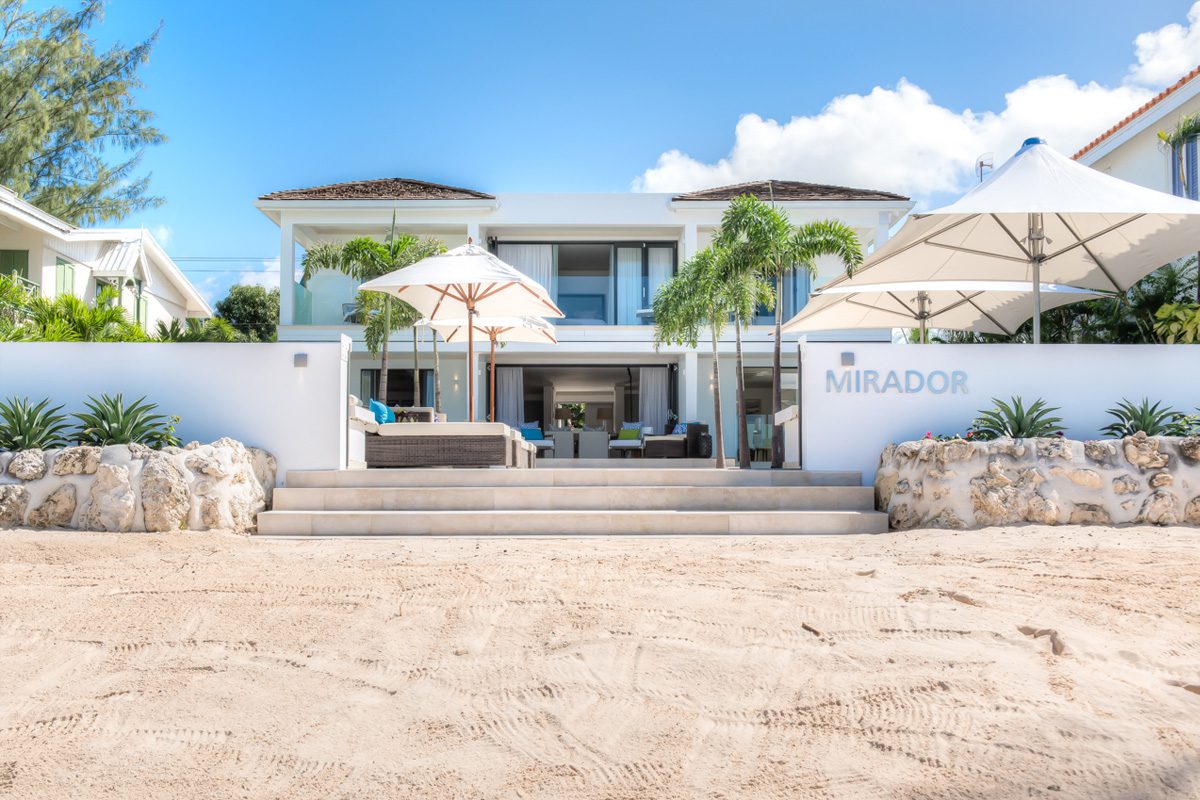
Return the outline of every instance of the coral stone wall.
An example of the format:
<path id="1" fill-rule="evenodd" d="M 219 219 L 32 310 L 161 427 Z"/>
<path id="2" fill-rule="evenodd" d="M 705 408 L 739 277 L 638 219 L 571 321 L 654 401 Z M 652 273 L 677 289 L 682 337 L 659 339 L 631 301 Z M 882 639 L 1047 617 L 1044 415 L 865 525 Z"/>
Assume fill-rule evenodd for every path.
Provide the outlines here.
<path id="1" fill-rule="evenodd" d="M 1044 524 L 1200 524 L 1200 437 L 1149 437 L 1141 433 L 1125 439 L 1082 441 L 1054 438 L 985 441 L 910 441 L 888 446 L 882 453 L 875 483 L 877 509 L 888 513 L 892 528 L 905 529 L 917 527 L 966 528 L 1026 522 Z"/>
<path id="2" fill-rule="evenodd" d="M 255 529 L 257 513 L 268 508 L 276 477 L 276 461 L 270 454 L 225 437 L 205 446 L 193 441 L 183 448 L 169 447 L 157 451 L 141 445 L 79 446 L 53 450 L 30 450 L 0 453 L 0 527 L 56 527 L 103 531 L 151 531 L 227 529 L 242 532 Z"/>

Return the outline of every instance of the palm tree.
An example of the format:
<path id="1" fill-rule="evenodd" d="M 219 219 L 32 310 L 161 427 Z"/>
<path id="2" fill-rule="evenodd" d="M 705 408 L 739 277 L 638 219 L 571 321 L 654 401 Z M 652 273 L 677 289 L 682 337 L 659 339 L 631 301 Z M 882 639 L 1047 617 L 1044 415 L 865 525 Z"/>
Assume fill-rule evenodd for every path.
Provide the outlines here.
<path id="1" fill-rule="evenodd" d="M 117 304 L 118 294 L 115 288 L 105 287 L 92 306 L 74 295 L 61 294 L 51 298 L 40 296 L 31 298 L 26 307 L 26 324 L 32 341 L 74 341 L 109 342 L 148 341 L 149 337 L 141 327 L 129 319 L 125 310 Z"/>
<path id="2" fill-rule="evenodd" d="M 863 255 L 857 235 L 850 227 L 836 220 L 819 220 L 793 228 L 786 212 L 752 195 L 744 195 L 734 199 L 724 213 L 717 237 L 722 246 L 740 253 L 744 270 L 758 275 L 770 283 L 772 300 L 764 305 L 774 308 L 774 335 L 772 373 L 772 467 L 782 468 L 784 456 L 783 430 L 773 422 L 774 416 L 782 409 L 781 352 L 783 302 L 782 291 L 787 273 L 803 268 L 811 277 L 817 276 L 816 259 L 822 256 L 834 256 L 840 260 L 848 273 L 862 263 Z"/>
<path id="3" fill-rule="evenodd" d="M 326 269 L 341 272 L 354 278 L 361 283 L 411 265 L 424 258 L 444 251 L 444 245 L 439 241 L 396 232 L 394 216 L 392 227 L 384 242 L 368 237 L 357 237 L 341 245 L 327 242 L 316 244 L 307 250 L 302 262 L 303 272 L 302 283 L 307 283 L 318 271 Z M 378 392 L 381 400 L 386 403 L 389 362 L 388 346 L 391 332 L 407 327 L 414 327 L 414 392 L 419 394 L 419 371 L 417 363 L 417 331 L 414 326 L 421 317 L 412 307 L 397 298 L 377 292 L 359 292 L 356 301 L 357 319 L 364 325 L 367 348 L 373 356 L 381 356 L 381 368 Z M 435 383 L 440 382 L 440 376 L 435 373 Z"/>
<path id="4" fill-rule="evenodd" d="M 1172 130 L 1160 130 L 1157 135 L 1160 140 L 1169 147 L 1172 166 L 1183 190 L 1183 196 L 1189 196 L 1189 191 L 1185 147 L 1187 142 L 1200 136 L 1200 112 L 1180 117 Z M 1196 302 L 1200 305 L 1200 278 L 1196 286 Z M 1200 252 L 1197 252 L 1197 269 L 1200 274 Z"/>
<path id="5" fill-rule="evenodd" d="M 229 322 L 221 318 L 211 318 L 205 319 L 189 318 L 182 321 L 173 318 L 169 324 L 160 321 L 157 323 L 154 340 L 158 342 L 219 342 L 224 343 L 244 341 L 244 339 Z"/>
<path id="6" fill-rule="evenodd" d="M 724 466 L 724 449 L 718 342 L 730 318 L 729 290 L 722 280 L 724 275 L 718 251 L 710 247 L 700 251 L 682 265 L 675 276 L 660 286 L 653 300 L 656 348 L 664 344 L 684 345 L 696 349 L 702 329 L 707 328 L 711 341 L 715 455 L 717 466 Z"/>

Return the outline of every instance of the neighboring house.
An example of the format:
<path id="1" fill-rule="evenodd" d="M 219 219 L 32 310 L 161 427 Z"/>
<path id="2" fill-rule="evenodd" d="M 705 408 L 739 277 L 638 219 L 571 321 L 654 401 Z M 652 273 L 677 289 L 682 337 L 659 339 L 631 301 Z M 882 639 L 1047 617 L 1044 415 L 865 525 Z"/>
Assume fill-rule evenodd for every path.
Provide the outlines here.
<path id="1" fill-rule="evenodd" d="M 161 321 L 213 315 L 208 304 L 148 231 L 134 228 L 79 228 L 42 211 L 4 187 L 0 187 L 0 274 L 15 274 L 33 291 L 48 297 L 69 293 L 91 302 L 105 285 L 119 289 L 121 305 L 128 310 L 130 317 L 150 331 Z"/>
<path id="2" fill-rule="evenodd" d="M 1079 150 L 1073 157 L 1082 163 L 1122 179 L 1163 192 L 1200 199 L 1200 181 L 1198 177 L 1197 141 L 1194 137 L 1173 155 L 1170 148 L 1158 138 L 1159 131 L 1171 131 L 1183 116 L 1200 113 L 1200 67 L 1197 67 Z"/>
<path id="3" fill-rule="evenodd" d="M 711 343 L 703 340 L 698 348 L 654 347 L 651 302 L 659 285 L 674 274 L 679 264 L 709 244 L 729 200 L 746 192 L 777 203 L 797 223 L 833 217 L 855 228 L 865 249 L 879 245 L 913 204 L 904 196 L 883 192 L 789 181 L 762 181 L 683 194 L 493 194 L 407 179 L 383 179 L 277 192 L 262 196 L 255 205 L 281 229 L 281 340 L 318 341 L 349 335 L 354 342 L 350 365 L 350 387 L 363 398 L 376 396 L 380 362 L 366 352 L 360 326 L 352 324 L 357 282 L 342 274 L 320 273 L 302 287 L 296 280 L 302 257 L 298 250 L 322 241 L 343 242 L 357 235 L 386 236 L 394 217 L 398 230 L 439 239 L 451 248 L 472 239 L 544 285 L 568 317 L 555 321 L 560 344 L 554 347 L 510 343 L 497 351 L 497 417 L 503 422 L 540 422 L 543 428 L 554 428 L 557 409 L 567 403 L 585 403 L 587 423 L 662 422 L 668 409 L 685 420 L 709 421 L 712 415 Z M 752 421 L 751 444 L 760 449 L 769 440 L 771 316 L 764 312 L 744 338 L 746 384 Z M 427 337 L 420 347 L 418 385 L 414 387 L 411 334 L 399 331 L 392 339 L 388 403 L 433 405 L 432 351 Z M 466 418 L 466 366 L 463 347 L 439 345 L 443 409 L 454 419 Z M 735 445 L 733 330 L 719 343 L 727 445 Z M 805 305 L 811 286 L 806 275 L 783 283 L 783 310 L 786 319 Z M 785 341 L 785 402 L 795 402 L 796 341 Z M 841 273 L 841 266 L 831 260 L 824 263 L 817 283 Z M 477 380 L 477 409 L 487 408 L 488 380 Z M 486 344 L 474 367 L 480 377 L 487 366 Z M 839 339 L 862 338 L 847 331 Z"/>

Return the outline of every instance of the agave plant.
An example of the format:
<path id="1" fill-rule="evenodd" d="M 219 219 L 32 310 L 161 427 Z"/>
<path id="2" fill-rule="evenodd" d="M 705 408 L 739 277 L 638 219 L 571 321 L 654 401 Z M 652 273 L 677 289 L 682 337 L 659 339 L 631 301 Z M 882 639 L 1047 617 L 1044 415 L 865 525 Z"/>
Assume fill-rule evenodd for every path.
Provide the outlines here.
<path id="1" fill-rule="evenodd" d="M 50 408 L 48 399 L 33 405 L 28 398 L 13 398 L 0 403 L 0 449 L 9 450 L 42 449 L 60 447 L 68 443 L 67 434 L 70 428 L 67 416 L 61 413 L 62 406 Z"/>
<path id="2" fill-rule="evenodd" d="M 79 424 L 79 440 L 87 444 L 102 445 L 138 443 L 153 447 L 176 446 L 180 443 L 174 433 L 174 426 L 178 418 L 155 413 L 158 405 L 146 402 L 144 397 L 126 405 L 122 393 L 112 396 L 104 394 L 98 399 L 90 397 L 85 401 L 88 411 L 75 414 Z"/>
<path id="3" fill-rule="evenodd" d="M 1114 438 L 1121 438 L 1143 432 L 1150 436 L 1172 436 L 1185 434 L 1186 415 L 1163 405 L 1159 402 L 1151 405 L 1145 397 L 1137 406 L 1124 398 L 1115 408 L 1107 410 L 1107 414 L 1115 418 L 1115 421 L 1102 429 L 1103 433 Z"/>
<path id="4" fill-rule="evenodd" d="M 1048 406 L 1043 399 L 1037 399 L 1026 408 L 1021 397 L 1012 397 L 1009 403 L 993 398 L 994 409 L 982 411 L 971 427 L 972 439 L 992 439 L 1006 437 L 1015 438 L 1031 438 L 1053 436 L 1059 434 L 1062 424 L 1062 419 L 1052 414 L 1060 408 Z"/>

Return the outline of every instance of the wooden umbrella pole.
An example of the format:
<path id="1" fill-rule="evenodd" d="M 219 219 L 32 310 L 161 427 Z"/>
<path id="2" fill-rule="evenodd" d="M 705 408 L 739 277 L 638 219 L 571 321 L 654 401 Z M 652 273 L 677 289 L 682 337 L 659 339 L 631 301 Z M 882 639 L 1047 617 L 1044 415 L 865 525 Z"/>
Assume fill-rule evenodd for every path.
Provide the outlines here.
<path id="1" fill-rule="evenodd" d="M 490 411 L 489 422 L 496 422 L 495 411 L 496 370 L 495 361 L 495 351 L 496 339 L 494 334 L 489 336 L 490 344 L 490 358 L 489 362 L 490 374 L 490 390 L 489 394 L 490 402 Z"/>
<path id="2" fill-rule="evenodd" d="M 473 321 L 475 313 L 473 298 L 467 297 L 468 323 L 468 394 L 469 422 L 475 422 L 474 368 L 473 357 L 473 345 L 474 339 L 473 334 L 474 326 Z"/>

